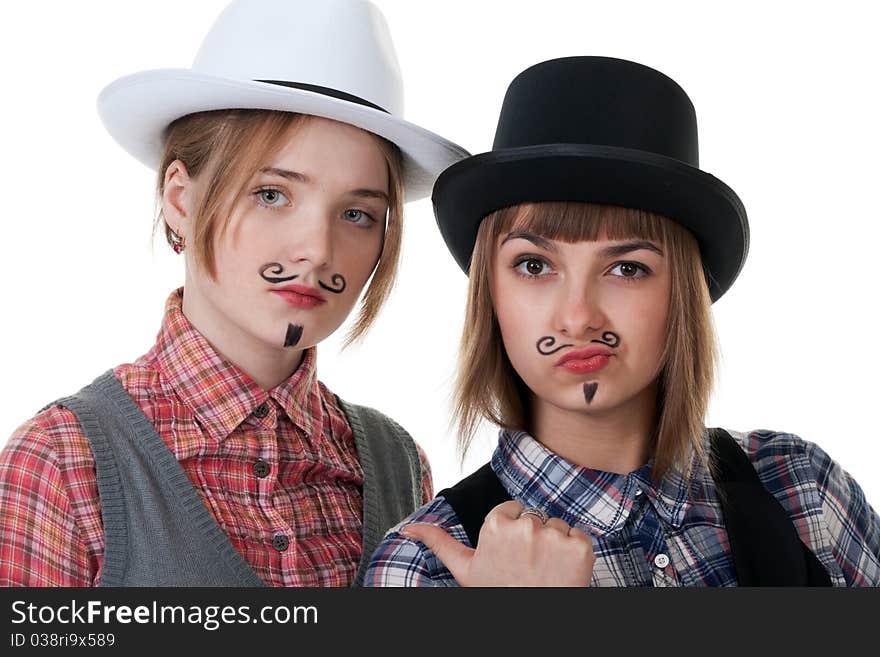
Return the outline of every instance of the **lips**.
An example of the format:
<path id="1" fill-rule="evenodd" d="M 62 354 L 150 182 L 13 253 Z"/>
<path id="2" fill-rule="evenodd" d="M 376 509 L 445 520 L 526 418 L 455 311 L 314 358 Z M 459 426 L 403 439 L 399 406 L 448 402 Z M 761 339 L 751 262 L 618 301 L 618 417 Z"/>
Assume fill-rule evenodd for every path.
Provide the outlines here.
<path id="1" fill-rule="evenodd" d="M 570 372 L 578 374 L 599 371 L 608 365 L 613 354 L 606 349 L 598 347 L 591 347 L 586 349 L 571 351 L 560 357 L 556 362 L 556 366 L 560 367 Z"/>
<path id="2" fill-rule="evenodd" d="M 289 285 L 271 289 L 270 292 L 280 297 L 287 303 L 296 307 L 308 309 L 316 307 L 326 303 L 326 300 L 318 289 L 300 285 Z"/>

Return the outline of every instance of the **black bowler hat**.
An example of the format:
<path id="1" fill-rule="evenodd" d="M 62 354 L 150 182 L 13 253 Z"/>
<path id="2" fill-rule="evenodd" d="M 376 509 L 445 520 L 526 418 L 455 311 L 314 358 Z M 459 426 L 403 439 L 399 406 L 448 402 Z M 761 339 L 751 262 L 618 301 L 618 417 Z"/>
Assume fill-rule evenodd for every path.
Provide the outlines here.
<path id="1" fill-rule="evenodd" d="M 745 208 L 736 193 L 722 181 L 699 169 L 696 117 L 692 103 L 681 87 L 666 75 L 638 63 L 612 58 L 583 56 L 555 59 L 534 65 L 518 75 L 509 86 L 502 107 L 492 151 L 466 158 L 446 169 L 435 182 L 432 198 L 436 217 L 445 242 L 463 271 L 468 271 L 479 225 L 485 216 L 498 209 L 528 201 L 581 201 L 636 208 L 667 216 L 688 228 L 697 238 L 713 302 L 731 286 L 743 266 L 748 249 L 749 231 Z"/>

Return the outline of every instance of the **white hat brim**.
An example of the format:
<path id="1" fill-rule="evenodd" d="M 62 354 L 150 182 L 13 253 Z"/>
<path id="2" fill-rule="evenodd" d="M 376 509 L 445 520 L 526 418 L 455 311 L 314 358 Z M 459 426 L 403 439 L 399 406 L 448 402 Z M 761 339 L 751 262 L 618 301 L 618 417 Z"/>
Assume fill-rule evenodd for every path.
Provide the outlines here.
<path id="1" fill-rule="evenodd" d="M 159 69 L 132 74 L 116 80 L 101 91 L 97 103 L 99 115 L 110 134 L 127 152 L 152 169 L 158 169 L 163 152 L 166 128 L 176 119 L 192 113 L 222 109 L 262 109 L 295 112 L 319 116 L 347 123 L 383 137 L 399 147 L 404 158 L 405 201 L 427 198 L 438 175 L 448 167 L 469 155 L 464 149 L 432 132 L 383 111 L 316 92 L 268 83 L 227 79 L 195 72 L 188 69 Z"/>

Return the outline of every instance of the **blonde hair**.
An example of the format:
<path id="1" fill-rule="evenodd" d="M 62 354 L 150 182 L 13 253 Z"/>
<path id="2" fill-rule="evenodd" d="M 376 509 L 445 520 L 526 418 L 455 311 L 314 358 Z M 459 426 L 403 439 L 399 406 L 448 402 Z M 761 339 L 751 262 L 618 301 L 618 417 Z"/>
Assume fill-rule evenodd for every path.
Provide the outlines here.
<path id="1" fill-rule="evenodd" d="M 192 224 L 193 228 L 187 248 L 194 253 L 195 262 L 213 279 L 217 278 L 213 238 L 226 230 L 234 209 L 245 193 L 247 184 L 266 160 L 275 155 L 285 142 L 284 137 L 310 119 L 309 115 L 267 110 L 235 109 L 201 112 L 177 119 L 167 129 L 164 153 L 158 171 L 157 191 L 160 204 L 164 190 L 164 179 L 167 168 L 175 160 L 182 161 L 191 177 L 203 180 L 203 192 L 197 200 Z M 389 186 L 389 208 L 383 246 L 377 266 L 362 299 L 358 315 L 344 342 L 346 346 L 362 337 L 372 324 L 394 285 L 398 267 L 401 243 L 404 194 L 402 178 L 402 155 L 394 144 L 374 135 L 388 166 Z M 173 246 L 174 240 L 173 231 L 159 211 L 154 229 L 163 221 L 166 240 Z"/>
<path id="2" fill-rule="evenodd" d="M 645 211 L 614 206 L 575 202 L 544 202 L 523 204 L 495 211 L 481 222 L 471 262 L 467 306 L 454 391 L 454 420 L 459 428 L 459 454 L 464 457 L 480 420 L 485 419 L 505 428 L 529 430 L 528 389 L 512 366 L 505 352 L 490 293 L 490 278 L 496 242 L 501 234 L 516 230 L 527 230 L 550 239 L 568 242 L 639 238 L 655 241 L 663 247 L 671 273 L 671 286 L 667 324 L 668 339 L 661 357 L 662 368 L 658 380 L 657 422 L 653 436 L 654 476 L 659 479 L 670 467 L 677 466 L 685 472 L 690 446 L 705 461 L 707 457 L 703 449 L 704 418 L 713 382 L 717 358 L 716 339 L 710 311 L 711 301 L 697 242 L 688 230 L 668 218 Z"/>

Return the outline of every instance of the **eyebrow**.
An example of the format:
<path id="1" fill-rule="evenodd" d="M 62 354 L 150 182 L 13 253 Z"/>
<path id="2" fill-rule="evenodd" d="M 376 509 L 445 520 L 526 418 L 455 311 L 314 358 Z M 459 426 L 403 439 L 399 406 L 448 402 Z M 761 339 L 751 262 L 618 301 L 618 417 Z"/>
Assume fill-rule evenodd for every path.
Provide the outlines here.
<path id="1" fill-rule="evenodd" d="M 388 195 L 383 191 L 371 189 L 357 189 L 350 192 L 350 195 L 365 198 L 373 198 L 383 200 L 386 204 L 390 203 Z"/>
<path id="2" fill-rule="evenodd" d="M 275 167 L 265 167 L 259 170 L 262 173 L 273 175 L 303 183 L 307 183 L 311 182 L 309 177 L 299 172 Z"/>
<path id="3" fill-rule="evenodd" d="M 276 167 L 266 167 L 259 170 L 264 174 L 274 175 L 305 184 L 312 182 L 308 176 L 300 172 Z M 371 198 L 383 200 L 386 204 L 390 203 L 388 194 L 383 191 L 374 189 L 361 188 L 350 191 L 350 195 L 363 198 Z"/>
<path id="4" fill-rule="evenodd" d="M 524 239 L 531 242 L 540 248 L 553 252 L 557 251 L 556 246 L 550 240 L 535 234 L 528 231 L 512 231 L 506 235 L 501 244 L 503 245 L 508 241 L 515 239 Z"/>
<path id="5" fill-rule="evenodd" d="M 663 251 L 652 242 L 645 240 L 632 240 L 626 242 L 609 246 L 604 248 L 600 251 L 599 256 L 603 258 L 607 258 L 616 257 L 634 251 L 642 249 L 646 249 L 654 252 L 661 256 L 664 256 Z M 513 231 L 508 233 L 502 242 L 502 245 L 508 241 L 514 239 L 524 239 L 531 242 L 540 248 L 550 251 L 556 251 L 557 249 L 554 243 L 546 238 L 527 231 Z"/>
<path id="6" fill-rule="evenodd" d="M 600 251 L 600 257 L 605 258 L 610 258 L 619 256 L 637 250 L 644 249 L 652 251 L 663 257 L 664 255 L 662 250 L 652 242 L 645 240 L 633 240 L 619 244 L 615 244 L 604 248 Z"/>

